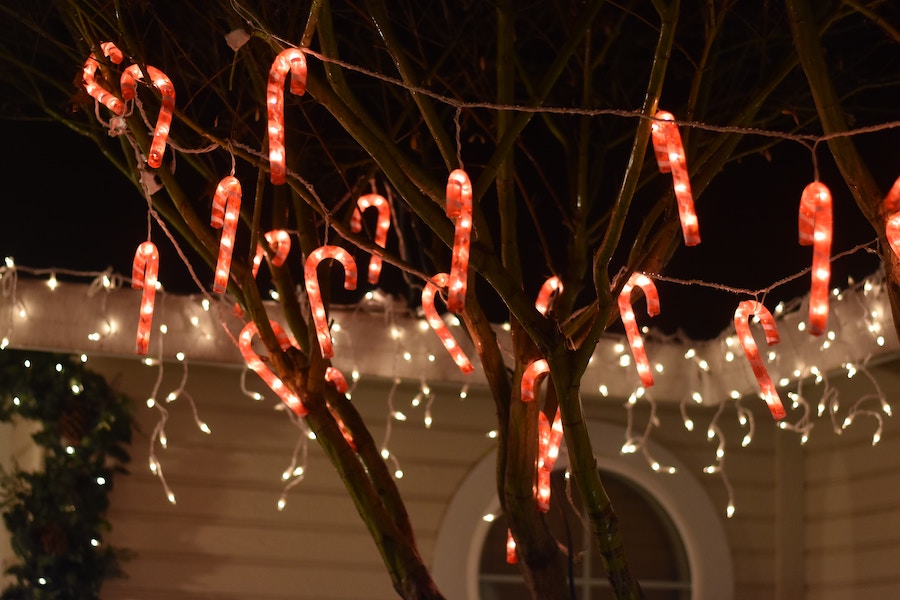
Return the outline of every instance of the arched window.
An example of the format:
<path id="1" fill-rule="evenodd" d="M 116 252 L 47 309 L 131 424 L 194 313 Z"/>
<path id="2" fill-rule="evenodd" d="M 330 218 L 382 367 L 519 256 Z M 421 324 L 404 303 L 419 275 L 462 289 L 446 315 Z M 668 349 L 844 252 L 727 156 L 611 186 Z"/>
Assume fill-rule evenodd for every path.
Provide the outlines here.
<path id="1" fill-rule="evenodd" d="M 682 574 L 689 574 L 690 589 L 673 590 L 682 596 L 655 596 L 651 585 L 645 584 L 647 598 L 677 598 L 731 600 L 734 596 L 733 566 L 720 512 L 716 510 L 694 475 L 668 450 L 650 441 L 648 450 L 659 462 L 676 467 L 676 474 L 663 474 L 652 471 L 641 455 L 620 455 L 621 442 L 625 433 L 622 427 L 593 421 L 589 426 L 598 467 L 610 482 L 608 492 L 613 495 L 613 478 L 625 484 L 625 493 L 638 494 L 649 511 L 661 519 L 662 527 L 672 527 L 681 541 L 684 553 L 675 552 L 672 556 L 679 575 L 671 580 L 683 585 Z M 494 523 L 483 521 L 484 514 L 498 514 L 499 504 L 496 494 L 495 473 L 496 458 L 493 451 L 476 464 L 459 487 L 447 509 L 436 540 L 432 570 L 436 582 L 448 600 L 470 600 L 479 598 L 482 549 L 487 546 L 486 539 Z M 623 522 L 627 519 L 627 500 L 616 503 L 615 497 L 613 501 Z M 629 548 L 633 567 L 637 572 L 641 548 Z M 497 524 L 502 531 L 502 542 L 497 560 L 505 561 L 505 525 Z M 627 541 L 633 535 L 626 531 L 626 544 L 634 545 L 638 540 Z M 565 494 L 564 488 L 555 487 L 552 495 Z M 558 466 L 564 469 L 565 459 L 561 454 Z M 589 578 L 603 578 L 601 569 Z M 686 565 L 677 565 L 681 555 Z M 590 599 L 604 598 L 598 593 Z M 516 597 L 522 597 L 520 586 Z"/>
<path id="2" fill-rule="evenodd" d="M 688 600 L 690 596 L 690 571 L 684 547 L 676 528 L 662 507 L 642 488 L 625 477 L 609 472 L 602 472 L 603 483 L 619 518 L 631 569 L 639 580 L 647 600 Z M 570 587 L 579 599 L 602 600 L 613 597 L 602 565 L 598 545 L 583 514 L 578 491 L 561 470 L 556 470 L 551 478 L 553 491 L 547 521 L 553 535 L 570 549 Z M 527 596 L 518 567 L 506 563 L 507 522 L 500 514 L 489 526 L 482 548 L 479 563 L 479 600 L 514 600 Z"/>

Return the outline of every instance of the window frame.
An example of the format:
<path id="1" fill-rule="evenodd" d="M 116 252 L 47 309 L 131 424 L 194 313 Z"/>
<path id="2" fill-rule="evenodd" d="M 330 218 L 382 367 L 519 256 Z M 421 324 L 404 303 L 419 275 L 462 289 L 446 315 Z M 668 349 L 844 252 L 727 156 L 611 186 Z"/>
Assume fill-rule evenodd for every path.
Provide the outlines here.
<path id="1" fill-rule="evenodd" d="M 620 455 L 621 440 L 625 439 L 625 429 L 618 425 L 593 421 L 587 425 L 594 444 L 597 467 L 628 479 L 651 495 L 668 514 L 683 542 L 691 575 L 691 600 L 707 598 L 734 600 L 734 568 L 721 514 L 716 510 L 704 489 L 691 472 L 667 449 L 652 441 L 648 441 L 648 450 L 659 462 L 676 467 L 676 474 L 654 472 L 640 455 Z M 452 498 L 437 534 L 432 569 L 434 579 L 448 600 L 479 599 L 478 582 L 480 553 L 489 525 L 481 516 L 499 511 L 495 479 L 496 452 L 492 450 L 473 467 Z M 560 467 L 565 464 L 566 456 L 560 452 Z"/>

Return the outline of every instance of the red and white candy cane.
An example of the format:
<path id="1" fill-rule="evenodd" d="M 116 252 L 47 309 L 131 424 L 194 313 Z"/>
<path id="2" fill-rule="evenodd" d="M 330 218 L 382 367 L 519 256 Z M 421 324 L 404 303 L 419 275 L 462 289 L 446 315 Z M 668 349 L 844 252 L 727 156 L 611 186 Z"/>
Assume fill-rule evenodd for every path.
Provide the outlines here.
<path id="1" fill-rule="evenodd" d="M 889 191 L 884 200 L 883 205 L 886 216 L 886 237 L 896 257 L 900 260 L 900 177 L 898 177 Z"/>
<path id="2" fill-rule="evenodd" d="M 304 271 L 305 283 L 312 316 L 323 358 L 330 358 L 334 355 L 332 342 L 328 327 L 326 314 L 318 282 L 317 266 L 322 260 L 329 258 L 337 260 L 343 265 L 345 274 L 344 287 L 348 290 L 356 289 L 357 282 L 357 270 L 355 262 L 351 255 L 341 247 L 335 246 L 321 246 L 312 252 L 307 258 Z"/>
<path id="3" fill-rule="evenodd" d="M 543 512 L 548 512 L 550 507 L 551 485 L 551 475 L 558 456 L 563 433 L 559 408 L 558 407 L 552 424 L 542 410 L 539 414 L 539 441 L 538 476 L 536 490 L 536 498 L 539 509 Z"/>
<path id="4" fill-rule="evenodd" d="M 641 335 L 633 312 L 631 296 L 635 286 L 641 287 L 647 302 L 647 312 L 650 317 L 659 314 L 660 307 L 657 289 L 651 279 L 640 273 L 634 272 L 623 288 L 618 298 L 618 306 L 635 362 L 636 368 L 643 386 L 648 387 L 654 385 L 652 372 Z"/>
<path id="5" fill-rule="evenodd" d="M 768 309 L 761 303 L 751 300 L 746 300 L 741 302 L 736 310 L 734 318 L 735 329 L 746 356 L 757 379 L 764 399 L 768 406 L 773 417 L 777 420 L 784 418 L 786 413 L 774 384 L 769 376 L 749 327 L 749 318 L 754 315 L 758 317 L 763 327 L 768 345 L 773 345 L 779 343 L 780 339 L 774 319 Z"/>
<path id="6" fill-rule="evenodd" d="M 829 308 L 830 257 L 832 238 L 832 199 L 829 189 L 821 182 L 812 182 L 802 191 L 799 213 L 799 244 L 804 245 L 813 245 L 812 276 L 809 310 L 809 332 L 813 335 L 821 335 L 825 331 Z"/>
<path id="7" fill-rule="evenodd" d="M 506 562 L 509 564 L 517 564 L 517 559 L 516 542 L 512 535 L 511 530 L 508 529 L 508 534 L 506 546 Z"/>
<path id="8" fill-rule="evenodd" d="M 299 397 L 285 385 L 281 379 L 275 375 L 253 349 L 252 344 L 253 338 L 259 333 L 255 322 L 249 322 L 243 328 L 239 336 L 239 348 L 246 363 L 279 397 L 288 407 L 291 411 L 303 418 L 308 412 Z M 288 336 L 280 325 L 274 321 L 269 321 L 277 341 L 282 350 L 286 350 L 291 345 Z"/>
<path id="9" fill-rule="evenodd" d="M 123 115 L 125 111 L 125 104 L 113 94 L 102 87 L 96 82 L 95 78 L 96 72 L 99 67 L 99 63 L 92 52 L 85 62 L 83 68 L 83 84 L 87 93 L 97 101 L 104 105 L 114 113 L 119 116 Z M 122 53 L 113 42 L 104 42 L 100 46 L 104 54 L 115 64 L 119 64 L 123 61 L 124 57 Z"/>
<path id="10" fill-rule="evenodd" d="M 153 66 L 147 65 L 146 70 L 152 81 L 152 85 L 158 89 L 162 96 L 160 108 L 147 161 L 148 165 L 152 168 L 157 168 L 161 165 L 170 129 L 175 102 L 175 91 L 171 81 L 163 72 Z M 136 98 L 136 81 L 143 78 L 143 73 L 139 65 L 133 64 L 123 72 L 120 82 L 123 100 L 127 101 Z"/>
<path id="11" fill-rule="evenodd" d="M 556 449 L 551 453 L 552 440 L 555 436 L 546 415 L 541 411 L 538 418 L 538 442 L 537 483 L 535 489 L 535 499 L 540 510 L 546 513 L 549 509 L 550 495 L 550 475 L 558 453 L 560 437 L 556 439 Z M 529 364 L 524 371 L 521 382 L 521 399 L 525 402 L 530 402 L 535 400 L 534 388 L 538 379 L 549 373 L 549 365 L 545 359 L 539 359 Z M 559 420 L 558 410 L 555 421 Z M 563 432 L 559 427 L 559 433 Z"/>
<path id="12" fill-rule="evenodd" d="M 358 233 L 362 230 L 362 213 L 367 209 L 374 206 L 378 211 L 378 217 L 374 239 L 376 245 L 382 248 L 386 247 L 388 231 L 390 226 L 390 206 L 386 199 L 378 194 L 373 193 L 360 196 L 357 202 L 357 206 L 352 215 L 350 225 L 352 231 Z M 370 259 L 368 270 L 368 281 L 372 284 L 377 284 L 382 268 L 382 258 L 374 253 Z"/>
<path id="13" fill-rule="evenodd" d="M 447 287 L 451 277 L 445 273 L 437 273 L 425 286 L 422 293 L 422 306 L 427 321 L 438 336 L 455 363 L 464 374 L 468 374 L 475 370 L 467 357 L 453 337 L 447 326 L 434 307 L 434 299 L 439 287 Z"/>
<path id="14" fill-rule="evenodd" d="M 451 312 L 460 313 L 464 308 L 467 285 L 467 274 L 472 223 L 472 187 L 468 176 L 464 170 L 456 169 L 450 173 L 446 190 L 446 215 L 455 221 L 455 231 L 448 291 L 447 307 Z"/>
<path id="15" fill-rule="evenodd" d="M 304 53 L 299 48 L 288 48 L 277 55 L 274 60 L 269 73 L 266 91 L 268 114 L 268 124 L 270 180 L 275 185 L 285 184 L 286 178 L 286 165 L 284 141 L 284 83 L 289 70 L 291 74 L 290 92 L 301 97 L 305 92 L 307 73 L 307 66 Z"/>
<path id="16" fill-rule="evenodd" d="M 271 266 L 278 267 L 282 266 L 286 260 L 291 248 L 291 239 L 289 234 L 286 230 L 280 229 L 265 232 L 264 236 L 274 254 L 270 261 Z M 258 244 L 252 267 L 252 274 L 254 278 L 257 276 L 265 251 L 262 244 Z"/>
<path id="17" fill-rule="evenodd" d="M 540 290 L 535 303 L 535 307 L 540 313 L 545 315 L 548 313 L 551 301 L 554 293 L 562 293 L 563 289 L 563 285 L 560 279 L 556 276 L 552 276 L 545 281 Z"/>
<path id="18" fill-rule="evenodd" d="M 150 240 L 139 245 L 134 256 L 132 276 L 132 287 L 138 289 L 143 288 L 139 315 L 139 319 L 136 340 L 136 354 L 146 355 L 148 351 L 158 275 L 158 267 L 159 257 L 157 248 Z"/>
<path id="19" fill-rule="evenodd" d="M 213 228 L 222 229 L 220 245 L 214 277 L 213 290 L 217 293 L 224 293 L 227 288 L 233 249 L 240 212 L 242 193 L 240 182 L 236 177 L 229 175 L 222 179 L 218 185 L 213 198 L 210 223 Z"/>
<path id="20" fill-rule="evenodd" d="M 662 173 L 672 172 L 674 190 L 680 218 L 685 245 L 692 246 L 700 243 L 699 227 L 693 201 L 685 155 L 680 135 L 673 115 L 665 111 L 657 111 L 651 127 L 651 135 L 655 153 L 659 168 Z"/>
<path id="21" fill-rule="evenodd" d="M 333 385 L 339 394 L 345 394 L 349 391 L 349 387 L 345 377 L 341 371 L 334 367 L 330 366 L 326 368 L 325 380 Z M 337 413 L 329 403 L 328 407 L 340 430 L 344 438 L 355 452 L 356 446 L 351 433 Z"/>

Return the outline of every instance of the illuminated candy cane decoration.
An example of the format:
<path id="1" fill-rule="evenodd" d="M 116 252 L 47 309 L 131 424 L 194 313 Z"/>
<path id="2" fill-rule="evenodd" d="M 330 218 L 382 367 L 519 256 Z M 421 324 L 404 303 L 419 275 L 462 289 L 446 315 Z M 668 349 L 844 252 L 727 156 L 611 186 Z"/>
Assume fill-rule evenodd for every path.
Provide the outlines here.
<path id="1" fill-rule="evenodd" d="M 447 307 L 451 312 L 460 313 L 464 308 L 467 285 L 467 273 L 472 222 L 472 188 L 468 175 L 462 169 L 456 169 L 450 173 L 446 190 L 446 215 L 450 218 L 455 220 L 455 231 L 448 294 Z"/>
<path id="2" fill-rule="evenodd" d="M 829 308 L 828 300 L 830 273 L 830 257 L 832 238 L 832 199 L 829 189 L 821 182 L 813 182 L 806 186 L 801 196 L 799 215 L 799 244 L 804 245 L 813 245 L 812 278 L 809 309 L 809 333 L 818 336 L 825 332 Z"/>
<path id="3" fill-rule="evenodd" d="M 325 311 L 319 287 L 317 269 L 319 262 L 326 258 L 331 258 L 339 261 L 343 265 L 345 273 L 344 287 L 348 290 L 356 289 L 357 282 L 357 270 L 355 262 L 351 255 L 341 247 L 335 246 L 321 246 L 312 252 L 306 260 L 304 269 L 305 283 L 313 320 L 323 358 L 331 358 L 334 354 Z"/>
<path id="4" fill-rule="evenodd" d="M 270 262 L 273 267 L 279 267 L 283 265 L 290 251 L 291 245 L 290 234 L 285 230 L 279 229 L 270 231 L 264 234 L 265 239 L 273 250 L 274 254 Z M 265 251 L 262 244 L 258 244 L 252 267 L 252 274 L 254 278 L 257 276 Z"/>
<path id="5" fill-rule="evenodd" d="M 333 385 L 339 394 L 345 394 L 349 391 L 349 387 L 345 377 L 341 371 L 334 367 L 330 366 L 326 368 L 325 380 Z M 336 421 L 339 428 L 344 438 L 352 448 L 356 452 L 356 446 L 351 434 L 336 411 L 328 404 L 329 410 Z"/>
<path id="6" fill-rule="evenodd" d="M 376 207 L 378 211 L 378 219 L 374 238 L 376 245 L 382 248 L 386 247 L 388 231 L 390 226 L 390 207 L 386 199 L 381 195 L 372 193 L 361 196 L 357 202 L 357 208 L 352 215 L 350 225 L 352 231 L 358 233 L 362 230 L 362 213 L 370 207 Z M 382 258 L 374 253 L 370 259 L 368 270 L 368 281 L 372 284 L 377 284 L 382 268 Z"/>
<path id="7" fill-rule="evenodd" d="M 623 288 L 618 298 L 618 306 L 635 362 L 636 368 L 643 386 L 648 387 L 655 385 L 645 348 L 636 321 L 631 302 L 632 289 L 636 286 L 641 286 L 647 302 L 647 312 L 650 317 L 659 314 L 660 307 L 657 289 L 652 280 L 640 273 L 633 273 Z"/>
<path id="8" fill-rule="evenodd" d="M 540 290 L 535 303 L 535 308 L 542 314 L 546 315 L 548 312 L 553 292 L 562 293 L 563 289 L 563 285 L 560 279 L 556 276 L 552 276 L 545 281 Z"/>
<path id="9" fill-rule="evenodd" d="M 274 60 L 269 73 L 266 91 L 268 114 L 268 124 L 270 180 L 275 185 L 285 184 L 286 178 L 286 166 L 284 140 L 284 83 L 289 70 L 291 73 L 291 79 L 290 92 L 301 97 L 305 92 L 307 73 L 307 67 L 304 53 L 298 48 L 288 48 L 277 55 Z"/>
<path id="10" fill-rule="evenodd" d="M 294 413 L 301 417 L 305 417 L 308 412 L 299 397 L 290 390 L 268 367 L 252 348 L 253 338 L 259 333 L 255 322 L 249 322 L 243 328 L 239 336 L 239 348 L 248 367 L 252 370 L 265 382 Z M 280 325 L 274 321 L 269 321 L 281 349 L 285 350 L 291 345 L 288 336 Z"/>
<path id="11" fill-rule="evenodd" d="M 453 337 L 445 323 L 438 313 L 434 306 L 434 299 L 439 287 L 446 287 L 451 277 L 445 273 L 437 273 L 425 286 L 422 293 L 422 304 L 426 320 L 438 336 L 455 363 L 464 374 L 468 374 L 475 370 L 467 357 Z"/>
<path id="12" fill-rule="evenodd" d="M 151 168 L 157 168 L 161 165 L 170 129 L 175 102 L 175 91 L 170 79 L 165 74 L 155 67 L 147 65 L 146 70 L 152 81 L 153 86 L 159 90 L 162 96 L 161 105 L 154 131 L 147 163 Z M 142 79 L 143 73 L 138 65 L 134 64 L 128 67 L 123 73 L 120 81 L 123 99 L 127 101 L 136 98 L 136 80 Z"/>
<path id="13" fill-rule="evenodd" d="M 545 414 L 541 411 L 538 418 L 538 466 L 537 473 L 538 477 L 535 492 L 535 496 L 538 507 L 542 512 L 547 512 L 549 508 L 550 496 L 550 476 L 558 454 L 562 431 L 559 417 L 558 409 L 552 428 Z M 549 365 L 545 359 L 539 359 L 529 364 L 524 371 L 521 382 L 521 399 L 525 402 L 535 401 L 534 389 L 537 379 L 549 373 Z M 559 435 L 554 431 L 558 429 Z M 556 423 L 560 423 L 557 428 Z"/>
<path id="14" fill-rule="evenodd" d="M 158 275 L 158 266 L 159 258 L 156 246 L 149 240 L 139 245 L 136 251 L 133 263 L 132 280 L 132 287 L 138 289 L 143 288 L 140 309 L 136 341 L 136 354 L 146 355 L 148 351 L 150 334 Z"/>
<path id="15" fill-rule="evenodd" d="M 125 111 L 125 104 L 117 97 L 103 88 L 96 82 L 95 77 L 96 72 L 99 67 L 99 63 L 95 58 L 94 54 L 90 54 L 83 67 L 83 85 L 87 93 L 97 101 L 104 105 L 114 113 L 119 116 L 123 115 Z M 114 64 L 119 64 L 123 61 L 124 57 L 122 53 L 113 42 L 105 42 L 100 45 L 103 52 Z"/>
<path id="16" fill-rule="evenodd" d="M 655 116 L 657 120 L 652 123 L 651 134 L 654 149 L 660 172 L 665 173 L 672 172 L 673 183 L 685 245 L 692 246 L 699 244 L 700 240 L 698 222 L 694 207 L 685 155 L 680 135 L 673 115 L 665 111 L 658 111 Z"/>
<path id="17" fill-rule="evenodd" d="M 213 198 L 210 223 L 213 228 L 222 229 L 219 251 L 215 271 L 213 289 L 215 293 L 222 293 L 226 291 L 229 275 L 233 248 L 240 211 L 242 192 L 240 183 L 236 177 L 229 175 L 222 179 L 218 185 Z"/>
<path id="18" fill-rule="evenodd" d="M 900 178 L 899 176 L 885 198 L 883 203 L 884 209 L 887 215 L 886 222 L 886 237 L 896 257 L 900 260 Z"/>
<path id="19" fill-rule="evenodd" d="M 751 300 L 746 300 L 741 302 L 736 310 L 734 318 L 735 329 L 746 356 L 758 381 L 761 391 L 773 417 L 777 420 L 784 418 L 786 413 L 775 386 L 767 372 L 754 339 L 750 331 L 749 318 L 752 314 L 758 316 L 764 329 L 767 345 L 777 344 L 780 339 L 774 319 L 768 309 L 761 303 Z"/>
<path id="20" fill-rule="evenodd" d="M 550 507 L 551 483 L 551 474 L 558 456 L 563 433 L 559 408 L 556 413 L 552 426 L 543 411 L 539 412 L 539 444 L 538 477 L 536 492 L 536 498 L 539 509 L 543 512 L 548 512 Z"/>
<path id="21" fill-rule="evenodd" d="M 506 562 L 509 564 L 516 564 L 517 562 L 516 542 L 512 535 L 511 530 L 508 529 L 508 534 L 506 546 Z"/>

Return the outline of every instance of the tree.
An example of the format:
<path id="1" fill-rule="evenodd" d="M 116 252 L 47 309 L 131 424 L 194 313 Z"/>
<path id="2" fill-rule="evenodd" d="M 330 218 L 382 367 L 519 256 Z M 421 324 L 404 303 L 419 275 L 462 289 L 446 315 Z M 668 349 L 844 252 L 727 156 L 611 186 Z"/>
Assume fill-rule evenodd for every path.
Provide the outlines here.
<path id="1" fill-rule="evenodd" d="M 884 186 L 870 171 L 871 149 L 859 150 L 850 134 L 882 123 L 896 91 L 897 16 L 885 2 L 788 0 L 759 6 L 730 1 L 576 2 L 380 2 L 252 2 L 208 3 L 60 0 L 43 7 L 20 1 L 1 10 L 16 25 L 4 41 L 6 104 L 20 115 L 42 114 L 90 137 L 147 202 L 157 227 L 167 227 L 206 286 L 218 257 L 221 235 L 206 224 L 216 184 L 232 172 L 245 189 L 227 289 L 255 325 L 269 353 L 268 366 L 302 404 L 309 425 L 340 475 L 377 544 L 398 594 L 405 598 L 440 598 L 419 555 L 401 497 L 363 421 L 346 398 L 325 380 L 329 362 L 318 344 L 313 318 L 297 287 L 299 260 L 270 269 L 294 344 L 284 347 L 270 324 L 251 266 L 259 243 L 271 257 L 276 244 L 262 234 L 287 229 L 306 258 L 325 242 L 380 257 L 391 266 L 382 284 L 415 302 L 436 273 L 449 272 L 456 228 L 445 210 L 452 200 L 450 173 L 463 167 L 471 179 L 473 223 L 465 299 L 460 311 L 486 373 L 498 415 L 497 491 L 514 539 L 524 578 L 536 598 L 567 598 L 565 551 L 549 532 L 534 499 L 540 410 L 550 423 L 559 407 L 570 464 L 618 598 L 641 597 L 639 586 L 629 571 L 615 517 L 595 464 L 580 402 L 579 383 L 599 337 L 620 317 L 616 299 L 634 272 L 662 273 L 683 241 L 671 174 L 660 173 L 649 145 L 660 107 L 677 116 L 694 198 L 698 201 L 729 162 L 776 153 L 783 144 L 801 142 L 814 151 L 825 141 L 845 185 L 878 236 L 879 252 L 887 269 L 895 321 L 900 314 L 900 271 L 885 234 Z M 172 97 L 165 83 L 139 89 L 132 109 L 118 117 L 84 91 L 81 68 L 89 54 L 97 59 L 96 81 L 112 97 L 123 98 L 121 72 L 133 63 L 132 77 L 157 82 L 166 74 L 177 95 L 169 140 L 158 168 L 148 166 L 156 114 Z M 277 135 L 266 124 L 266 77 L 277 54 L 294 46 L 304 49 L 305 91 L 298 70 L 288 76 L 295 93 L 283 93 L 287 177 L 282 185 L 270 157 Z M 371 225 L 359 233 L 350 226 L 357 198 L 371 192 L 388 197 L 395 227 L 386 249 L 375 243 Z M 550 368 L 545 402 L 521 402 L 521 380 L 528 367 L 543 357 Z M 500 316 L 512 324 L 513 362 L 504 361 L 489 323 Z M 547 315 L 535 309 L 536 289 L 552 274 L 564 284 Z M 318 272 L 325 296 L 341 297 L 322 268 Z M 117 64 L 105 42 L 114 42 L 125 58 Z"/>

